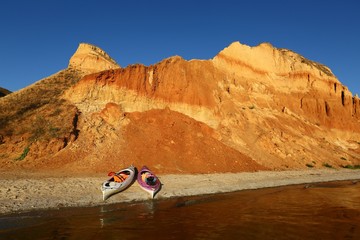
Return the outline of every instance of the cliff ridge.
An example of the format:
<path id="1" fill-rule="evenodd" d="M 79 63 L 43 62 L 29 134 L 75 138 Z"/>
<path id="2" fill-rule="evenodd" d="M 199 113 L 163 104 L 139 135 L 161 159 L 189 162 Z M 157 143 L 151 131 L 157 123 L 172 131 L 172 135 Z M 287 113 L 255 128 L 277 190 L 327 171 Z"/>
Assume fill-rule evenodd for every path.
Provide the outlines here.
<path id="1" fill-rule="evenodd" d="M 20 167 L 30 169 L 42 168 L 54 170 L 76 172 L 101 172 L 132 164 L 149 166 L 159 173 L 203 173 L 293 169 L 355 166 L 360 164 L 360 100 L 349 91 L 334 75 L 328 67 L 310 60 L 290 50 L 276 48 L 267 42 L 253 47 L 234 42 L 209 60 L 185 60 L 178 56 L 168 58 L 149 66 L 134 64 L 121 69 L 102 49 L 88 44 L 81 44 L 71 59 L 68 68 L 25 89 L 0 99 L 2 109 L 0 135 L 0 151 L 7 153 L 0 156 L 0 165 L 3 169 Z M 20 162 L 10 159 L 23 158 Z"/>

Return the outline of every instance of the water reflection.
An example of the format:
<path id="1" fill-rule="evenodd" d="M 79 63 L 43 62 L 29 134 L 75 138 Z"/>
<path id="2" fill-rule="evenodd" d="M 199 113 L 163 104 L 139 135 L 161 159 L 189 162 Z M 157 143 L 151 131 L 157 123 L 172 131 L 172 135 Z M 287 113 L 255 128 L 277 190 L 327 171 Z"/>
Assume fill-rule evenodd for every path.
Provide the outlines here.
<path id="1" fill-rule="evenodd" d="M 348 181 L 347 182 L 291 186 L 285 187 L 243 191 L 237 193 L 177 198 L 165 200 L 150 200 L 139 203 L 128 203 L 89 208 L 66 209 L 58 211 L 36 212 L 25 214 L 0 217 L 0 239 L 105 239 L 138 239 L 142 237 L 162 239 L 230 239 L 236 238 L 247 239 L 337 239 L 360 239 L 360 184 Z"/>

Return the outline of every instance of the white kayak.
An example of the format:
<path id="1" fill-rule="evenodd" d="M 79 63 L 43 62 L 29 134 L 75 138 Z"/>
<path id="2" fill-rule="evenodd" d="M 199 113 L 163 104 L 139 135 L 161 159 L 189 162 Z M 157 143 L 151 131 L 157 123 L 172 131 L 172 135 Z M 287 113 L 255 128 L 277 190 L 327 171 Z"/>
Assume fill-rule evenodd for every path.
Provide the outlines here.
<path id="1" fill-rule="evenodd" d="M 126 189 L 134 182 L 135 174 L 135 169 L 132 165 L 129 167 L 121 170 L 115 173 L 113 173 L 109 179 L 102 184 L 101 188 L 103 195 L 103 200 L 105 200 L 111 196 L 112 195 L 120 192 Z"/>

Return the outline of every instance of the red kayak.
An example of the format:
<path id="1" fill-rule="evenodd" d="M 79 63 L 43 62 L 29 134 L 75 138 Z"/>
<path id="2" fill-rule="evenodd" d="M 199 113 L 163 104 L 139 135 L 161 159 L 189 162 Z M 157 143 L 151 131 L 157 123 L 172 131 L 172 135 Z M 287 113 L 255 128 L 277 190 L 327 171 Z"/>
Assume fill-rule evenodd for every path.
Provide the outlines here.
<path id="1" fill-rule="evenodd" d="M 139 172 L 137 176 L 137 181 L 140 187 L 147 192 L 150 193 L 151 197 L 154 198 L 154 197 L 161 187 L 161 183 L 158 177 L 151 171 L 150 171 L 148 167 L 144 166 L 143 166 Z"/>

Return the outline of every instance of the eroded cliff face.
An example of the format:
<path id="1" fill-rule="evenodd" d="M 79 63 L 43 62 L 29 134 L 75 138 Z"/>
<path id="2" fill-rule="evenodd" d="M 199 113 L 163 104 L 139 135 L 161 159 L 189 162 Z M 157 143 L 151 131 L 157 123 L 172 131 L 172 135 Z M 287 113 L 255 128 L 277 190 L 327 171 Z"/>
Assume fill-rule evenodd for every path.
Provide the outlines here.
<path id="1" fill-rule="evenodd" d="M 46 167 L 83 171 L 107 171 L 120 165 L 150 165 L 157 171 L 164 173 L 192 172 L 197 173 L 293 169 L 330 166 L 338 168 L 360 164 L 360 100 L 348 91 L 326 66 L 309 60 L 289 50 L 275 48 L 267 43 L 251 47 L 235 42 L 209 60 L 185 60 L 178 56 L 172 57 L 150 66 L 135 64 L 122 69 L 102 50 L 91 45 L 81 45 L 70 61 L 68 71 L 76 71 L 82 78 L 67 87 L 60 95 L 59 101 L 75 112 L 76 121 L 68 124 L 67 132 L 56 147 L 58 153 L 38 154 L 31 162 Z M 56 117 L 53 108 L 48 106 L 46 116 Z M 30 152 L 39 147 L 39 143 L 31 143 Z M 74 119 L 73 114 L 63 119 Z"/>
<path id="2" fill-rule="evenodd" d="M 216 67 L 223 70 L 227 75 L 227 82 L 229 90 L 238 88 L 236 86 L 246 87 L 250 95 L 258 94 L 266 100 L 253 99 L 259 106 L 265 106 L 270 103 L 272 107 L 279 110 L 285 108 L 289 109 L 295 113 L 305 117 L 312 121 L 332 127 L 350 130 L 358 129 L 357 122 L 359 115 L 358 105 L 359 99 L 351 94 L 345 86 L 341 84 L 328 67 L 318 63 L 306 59 L 300 55 L 289 50 L 283 49 L 277 49 L 266 43 L 255 47 L 248 47 L 237 42 L 232 44 L 219 53 L 212 61 Z"/>
<path id="3" fill-rule="evenodd" d="M 221 120 L 223 114 L 221 110 L 224 106 L 224 100 L 236 105 L 248 102 L 259 107 L 271 108 L 280 111 L 288 109 L 295 113 L 305 117 L 311 121 L 331 127 L 349 130 L 356 130 L 359 117 L 359 99 L 351 94 L 338 80 L 326 66 L 311 61 L 289 50 L 275 48 L 267 43 L 255 47 L 251 47 L 235 42 L 221 52 L 211 60 L 195 60 L 187 61 L 179 57 L 174 57 L 164 60 L 157 64 L 147 67 L 143 65 L 133 65 L 126 68 L 100 72 L 85 76 L 79 83 L 66 93 L 65 97 L 79 105 L 85 111 L 99 109 L 109 101 L 119 102 L 126 111 L 143 111 L 151 109 L 168 107 L 173 110 L 181 112 L 206 123 L 213 127 L 217 127 Z"/>
<path id="4" fill-rule="evenodd" d="M 190 116 L 211 126 L 216 127 L 218 123 L 218 119 L 214 116 L 213 110 L 217 108 L 217 99 L 212 93 L 217 87 L 217 79 L 222 79 L 223 74 L 214 67 L 211 62 L 198 60 L 186 61 L 180 57 L 173 57 L 162 61 L 158 64 L 147 67 L 143 65 L 133 65 L 123 69 L 118 69 L 100 72 L 85 76 L 79 83 L 68 91 L 64 96 L 71 101 L 78 105 L 82 112 L 94 111 L 98 111 L 108 102 L 115 102 L 120 104 L 125 111 L 130 112 L 139 111 L 143 112 L 152 109 L 163 109 L 167 107 L 175 111 L 181 112 Z"/>
<path id="5" fill-rule="evenodd" d="M 351 152 L 358 148 L 359 126 L 358 100 L 338 80 L 327 66 L 311 61 L 294 52 L 284 49 L 277 49 L 267 43 L 255 47 L 251 47 L 235 42 L 221 52 L 211 60 L 195 60 L 187 61 L 179 57 L 172 57 L 149 67 L 142 65 L 133 65 L 126 68 L 106 71 L 85 76 L 77 85 L 67 91 L 64 97 L 78 106 L 85 115 L 91 112 L 99 112 L 109 102 L 117 103 L 125 112 L 145 112 L 155 109 L 167 109 L 181 113 L 197 121 L 202 122 L 214 129 L 216 133 L 213 137 L 218 141 L 254 159 L 259 164 L 270 169 L 301 168 L 309 164 L 320 168 L 325 161 L 340 166 L 339 160 L 344 158 L 359 161 L 358 155 L 345 154 L 339 149 L 345 148 Z"/>

